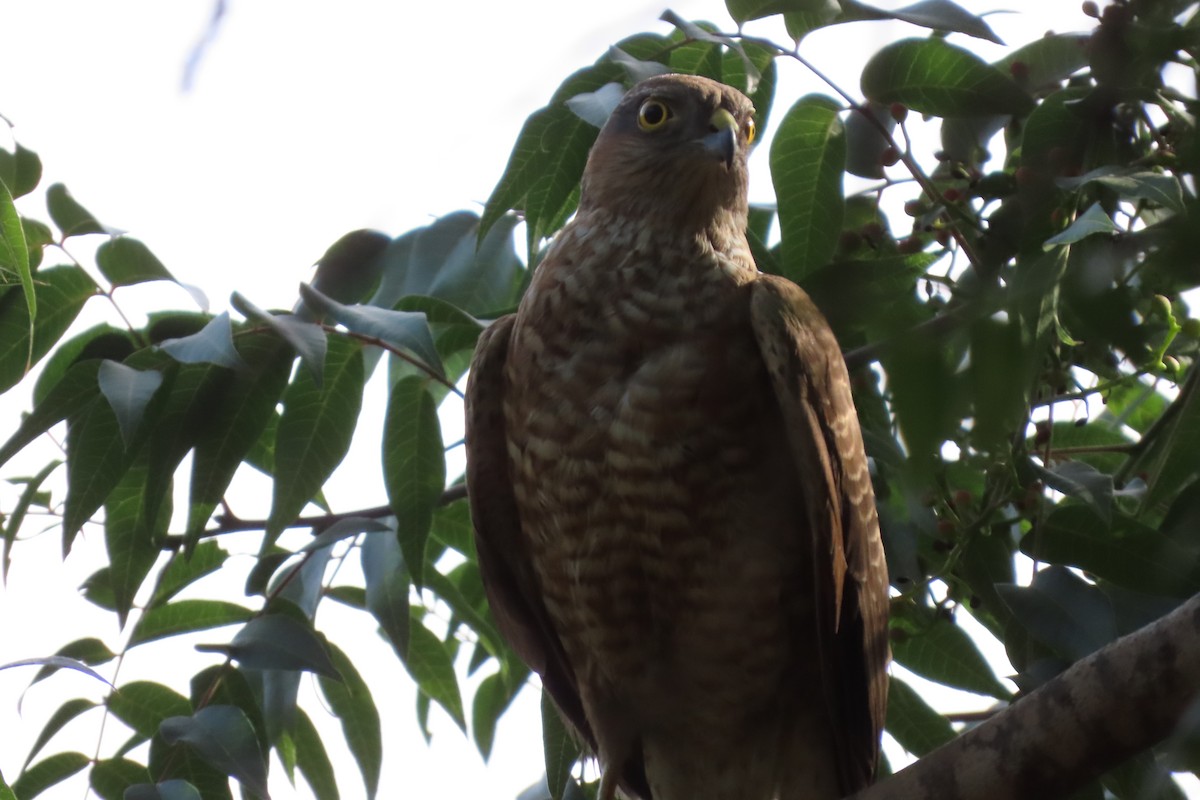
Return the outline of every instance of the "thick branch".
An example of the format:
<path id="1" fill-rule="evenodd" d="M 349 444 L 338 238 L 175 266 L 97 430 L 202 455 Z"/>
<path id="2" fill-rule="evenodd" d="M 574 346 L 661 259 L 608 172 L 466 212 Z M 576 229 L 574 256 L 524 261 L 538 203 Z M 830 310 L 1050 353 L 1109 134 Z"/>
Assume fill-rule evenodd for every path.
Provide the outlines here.
<path id="1" fill-rule="evenodd" d="M 884 781 L 854 796 L 855 800 L 1019 800 L 1067 796 L 1118 763 L 1166 738 L 1200 689 L 1200 598 L 1199 594 L 1168 615 L 1090 655 L 1009 708 Z"/>

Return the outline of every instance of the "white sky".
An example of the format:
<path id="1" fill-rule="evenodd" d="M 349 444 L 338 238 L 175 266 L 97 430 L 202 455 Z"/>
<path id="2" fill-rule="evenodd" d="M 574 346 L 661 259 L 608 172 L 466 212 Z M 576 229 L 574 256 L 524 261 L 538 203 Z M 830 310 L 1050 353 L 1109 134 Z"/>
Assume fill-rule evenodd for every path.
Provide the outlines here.
<path id="1" fill-rule="evenodd" d="M 595 60 L 611 43 L 636 32 L 669 30 L 656 20 L 667 0 L 611 0 L 585 6 L 558 0 L 443 3 L 284 0 L 234 0 L 215 40 L 203 56 L 191 92 L 181 91 L 183 66 L 212 15 L 212 0 L 8 0 L 4 7 L 5 43 L 0 50 L 0 112 L 14 123 L 16 139 L 42 156 L 44 187 L 61 180 L 104 224 L 127 230 L 148 244 L 178 279 L 204 289 L 215 312 L 225 309 L 235 288 L 262 307 L 290 307 L 309 266 L 341 233 L 372 226 L 396 235 L 461 207 L 479 210 L 498 179 L 520 126 L 570 72 Z M 367 619 L 326 603 L 317 623 L 336 643 L 348 642 L 384 716 L 385 758 L 380 797 L 511 798 L 542 775 L 536 692 L 525 692 L 502 722 L 491 764 L 485 767 L 469 741 L 435 708 L 433 748 L 426 748 L 415 727 L 412 683 Z M 122 640 L 111 616 L 78 599 L 76 589 L 103 557 L 101 532 L 84 535 L 65 564 L 59 560 L 58 530 L 18 544 L 8 586 L 0 594 L 0 663 L 48 654 L 80 635 L 100 636 L 115 650 Z M 16 706 L 33 670 L 0 671 L 0 770 L 11 782 L 47 716 L 70 696 L 103 697 L 102 687 L 82 675 L 63 673 L 36 687 Z M 370 391 L 349 465 L 326 489 L 335 511 L 380 503 L 384 495 L 377 466 L 383 387 Z M 909 26 L 862 23 L 816 33 L 806 43 L 806 54 L 853 93 L 864 56 L 895 37 L 923 33 Z M 1004 40 L 1018 45 L 1049 30 L 1089 28 L 1077 2 L 1007 1 L 1011 13 L 989 19 Z M 121 668 L 121 681 L 147 677 L 185 690 L 187 677 L 213 659 L 172 641 L 156 651 L 136 649 Z M 310 695 L 306 704 L 338 765 L 344 798 L 362 793 L 337 733 Z M 190 307 L 185 292 L 137 287 L 119 293 L 123 308 Z M 94 753 L 100 716 L 75 723 L 42 754 L 68 748 Z M 668 5 L 682 16 L 733 27 L 718 0 L 679 0 Z M 238 512 L 247 517 L 265 515 L 269 486 L 252 478 L 239 486 Z M 792 62 L 781 62 L 780 98 L 824 89 Z M 764 146 L 753 160 L 753 198 L 771 199 Z M 28 388 L 0 399 L 0 418 L 12 420 L 28 405 Z M 6 464 L 0 476 L 29 474 L 53 454 Z M 85 784 L 78 778 L 42 796 L 82 798 Z M 274 769 L 274 797 L 303 797 Z M 233 553 L 252 554 L 258 544 L 252 537 L 224 543 Z M 39 190 L 23 210 L 46 220 Z M 995 46 L 969 41 L 985 59 L 1002 54 Z M 217 630 L 194 641 L 225 642 L 229 632 Z M 760 32 L 786 42 L 782 26 L 769 25 Z M 109 315 L 97 299 L 86 324 Z M 110 733 L 101 752 L 109 753 L 125 736 Z M 71 246 L 85 265 L 92 243 Z M 11 490 L 0 486 L 0 508 L 11 506 Z M 963 3 L 976 12 L 989 9 L 983 1 Z"/>

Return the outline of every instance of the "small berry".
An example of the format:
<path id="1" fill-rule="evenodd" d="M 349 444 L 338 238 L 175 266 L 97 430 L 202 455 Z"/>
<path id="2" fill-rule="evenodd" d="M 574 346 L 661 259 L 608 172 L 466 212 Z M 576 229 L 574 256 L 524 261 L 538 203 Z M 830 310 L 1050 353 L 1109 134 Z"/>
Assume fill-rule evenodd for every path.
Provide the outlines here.
<path id="1" fill-rule="evenodd" d="M 907 107 L 900 103 L 896 102 L 891 104 L 889 111 L 892 118 L 899 123 L 903 123 L 907 117 L 908 111 Z"/>
<path id="2" fill-rule="evenodd" d="M 1036 422 L 1034 442 L 1036 446 L 1044 445 L 1049 441 L 1051 432 L 1051 427 L 1049 423 L 1045 421 Z"/>
<path id="3" fill-rule="evenodd" d="M 855 231 L 845 231 L 840 235 L 839 242 L 839 249 L 843 252 L 853 252 L 863 245 L 863 237 Z"/>
<path id="4" fill-rule="evenodd" d="M 1014 79 L 1019 81 L 1028 79 L 1029 74 L 1029 67 L 1027 63 L 1020 61 L 1015 61 L 1010 64 L 1010 74 Z"/>
<path id="5" fill-rule="evenodd" d="M 904 213 L 911 217 L 916 217 L 923 213 L 924 207 L 920 201 L 914 199 L 907 201 L 904 205 Z"/>
<path id="6" fill-rule="evenodd" d="M 1093 0 L 1086 0 L 1082 4 L 1081 9 L 1083 14 L 1089 17 L 1098 19 L 1100 15 L 1099 9 L 1097 3 L 1093 2 Z"/>
<path id="7" fill-rule="evenodd" d="M 949 203 L 955 203 L 962 199 L 962 193 L 957 189 L 952 187 L 944 190 L 943 195 L 944 200 Z"/>
<path id="8" fill-rule="evenodd" d="M 919 237 L 908 237 L 897 242 L 897 250 L 903 254 L 913 254 L 924 250 L 924 244 Z"/>
<path id="9" fill-rule="evenodd" d="M 889 167 L 894 165 L 900 160 L 900 154 L 896 148 L 889 146 L 883 152 L 880 159 L 882 166 Z"/>
<path id="10" fill-rule="evenodd" d="M 1171 301 L 1165 296 L 1157 293 L 1152 300 L 1155 310 L 1163 317 L 1169 319 L 1172 315 L 1172 308 Z"/>
<path id="11" fill-rule="evenodd" d="M 972 502 L 972 496 L 970 492 L 965 490 L 958 490 L 954 496 L 954 501 L 956 508 L 966 508 L 970 506 Z"/>
<path id="12" fill-rule="evenodd" d="M 946 519 L 938 520 L 936 531 L 938 536 L 942 539 L 952 539 L 957 529 L 957 525 L 953 521 Z"/>

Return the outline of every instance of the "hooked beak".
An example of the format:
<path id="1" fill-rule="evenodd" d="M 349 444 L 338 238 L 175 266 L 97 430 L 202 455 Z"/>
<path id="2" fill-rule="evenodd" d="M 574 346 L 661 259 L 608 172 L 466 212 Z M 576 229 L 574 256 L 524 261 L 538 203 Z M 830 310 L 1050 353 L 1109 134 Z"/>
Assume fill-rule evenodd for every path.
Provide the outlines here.
<path id="1" fill-rule="evenodd" d="M 723 108 L 719 108 L 713 114 L 709 122 L 710 132 L 700 139 L 706 150 L 723 162 L 727 169 L 731 168 L 737 151 L 739 126 L 731 113 Z"/>

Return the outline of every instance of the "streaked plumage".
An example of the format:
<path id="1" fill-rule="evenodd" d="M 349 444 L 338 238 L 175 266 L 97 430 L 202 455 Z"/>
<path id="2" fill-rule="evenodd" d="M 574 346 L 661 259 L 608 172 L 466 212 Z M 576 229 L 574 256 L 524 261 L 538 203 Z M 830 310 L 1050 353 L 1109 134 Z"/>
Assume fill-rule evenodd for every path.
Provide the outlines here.
<path id="1" fill-rule="evenodd" d="M 496 621 L 516 651 L 537 671 L 568 722 L 599 756 L 604 800 L 617 791 L 654 800 L 792 800 L 840 797 L 867 784 L 873 774 L 886 701 L 886 574 L 867 465 L 844 364 L 830 328 L 803 292 L 786 280 L 757 273 L 746 240 L 746 155 L 754 111 L 743 94 L 703 78 L 660 75 L 629 91 L 601 133 L 588 160 L 578 212 L 538 267 L 517 314 L 498 320 L 480 337 L 467 392 L 468 485 L 483 576 Z"/>

